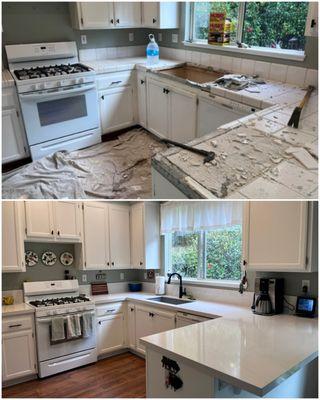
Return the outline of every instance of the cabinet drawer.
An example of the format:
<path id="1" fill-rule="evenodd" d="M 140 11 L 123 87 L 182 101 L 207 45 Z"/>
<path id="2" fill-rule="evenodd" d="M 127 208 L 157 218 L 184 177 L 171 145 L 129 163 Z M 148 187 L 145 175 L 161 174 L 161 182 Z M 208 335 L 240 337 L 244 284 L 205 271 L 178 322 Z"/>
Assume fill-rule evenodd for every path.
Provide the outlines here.
<path id="1" fill-rule="evenodd" d="M 97 86 L 98 90 L 108 89 L 113 88 L 124 86 L 132 84 L 133 79 L 132 77 L 133 73 L 130 71 L 126 72 L 120 73 L 113 73 L 107 74 L 97 78 Z"/>
<path id="2" fill-rule="evenodd" d="M 25 316 L 23 317 L 7 318 L 3 318 L 2 324 L 3 332 L 4 333 L 12 332 L 16 331 L 29 329 L 33 329 L 33 318 L 29 316 Z"/>
<path id="3" fill-rule="evenodd" d="M 15 95 L 12 89 L 6 89 L 8 90 L 4 90 L 2 94 L 2 106 L 3 108 L 16 107 Z"/>
<path id="4" fill-rule="evenodd" d="M 100 317 L 108 315 L 113 314 L 119 313 L 124 311 L 123 303 L 113 303 L 109 304 L 96 306 L 96 313 L 97 317 Z"/>

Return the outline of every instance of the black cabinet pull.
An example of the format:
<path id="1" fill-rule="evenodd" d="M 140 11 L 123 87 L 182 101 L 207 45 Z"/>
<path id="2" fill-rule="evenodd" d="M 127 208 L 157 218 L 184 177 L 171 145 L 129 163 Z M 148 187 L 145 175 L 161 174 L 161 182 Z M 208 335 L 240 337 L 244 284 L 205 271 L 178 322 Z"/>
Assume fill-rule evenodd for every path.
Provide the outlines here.
<path id="1" fill-rule="evenodd" d="M 140 80 L 140 83 L 143 84 L 146 82 L 144 80 Z"/>
<path id="2" fill-rule="evenodd" d="M 107 266 L 111 265 L 110 264 L 110 262 L 107 262 Z"/>
<path id="3" fill-rule="evenodd" d="M 314 19 L 312 19 L 311 24 L 311 28 L 312 28 L 316 26 L 316 20 Z"/>
<path id="4" fill-rule="evenodd" d="M 119 25 L 120 21 L 118 18 L 116 21 Z"/>
<path id="5" fill-rule="evenodd" d="M 103 96 L 102 94 L 101 99 L 104 100 L 104 95 Z"/>
<path id="6" fill-rule="evenodd" d="M 58 236 L 60 236 L 60 231 L 57 231 Z"/>
<path id="7" fill-rule="evenodd" d="M 12 325 L 9 325 L 9 328 L 19 327 L 23 325 L 21 324 L 16 324 Z"/>
<path id="8" fill-rule="evenodd" d="M 52 236 L 54 233 L 53 229 L 51 232 Z"/>
<path id="9" fill-rule="evenodd" d="M 114 19 L 112 19 L 110 21 L 112 25 L 114 23 Z"/>
<path id="10" fill-rule="evenodd" d="M 156 18 L 153 18 L 153 23 L 156 23 L 157 19 L 156 21 Z"/>
<path id="11" fill-rule="evenodd" d="M 140 266 L 144 265 L 143 264 L 142 260 L 141 262 L 140 260 Z"/>
<path id="12" fill-rule="evenodd" d="M 98 325 L 101 325 L 101 321 L 97 322 L 100 324 Z"/>
<path id="13" fill-rule="evenodd" d="M 154 316 L 154 313 L 150 312 L 149 311 L 149 316 L 152 317 Z"/>
<path id="14" fill-rule="evenodd" d="M 110 264 L 113 266 L 116 264 L 113 262 Z"/>

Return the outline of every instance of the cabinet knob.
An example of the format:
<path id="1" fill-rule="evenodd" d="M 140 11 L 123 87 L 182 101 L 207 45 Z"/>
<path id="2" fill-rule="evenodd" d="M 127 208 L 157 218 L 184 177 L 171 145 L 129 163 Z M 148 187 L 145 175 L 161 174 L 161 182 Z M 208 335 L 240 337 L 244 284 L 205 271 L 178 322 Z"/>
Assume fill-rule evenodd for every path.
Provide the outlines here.
<path id="1" fill-rule="evenodd" d="M 118 19 L 116 19 L 116 23 L 118 23 L 119 25 L 120 21 L 119 19 Z"/>
<path id="2" fill-rule="evenodd" d="M 53 229 L 51 232 L 52 236 L 54 233 Z"/>
<path id="3" fill-rule="evenodd" d="M 111 265 L 110 264 L 110 262 L 107 262 L 107 266 Z"/>
<path id="4" fill-rule="evenodd" d="M 101 321 L 97 322 L 100 324 L 98 325 L 101 325 Z"/>
<path id="5" fill-rule="evenodd" d="M 104 100 L 104 95 L 103 96 L 102 94 L 101 99 Z"/>
<path id="6" fill-rule="evenodd" d="M 157 19 L 156 21 L 156 18 L 153 18 L 153 23 L 156 23 Z"/>
<path id="7" fill-rule="evenodd" d="M 130 308 L 130 311 L 133 312 L 134 310 L 134 308 Z"/>
<path id="8" fill-rule="evenodd" d="M 143 84 L 146 82 L 144 80 L 140 80 L 140 83 Z"/>
<path id="9" fill-rule="evenodd" d="M 57 231 L 58 236 L 60 236 L 60 231 Z"/>
<path id="10" fill-rule="evenodd" d="M 114 19 L 111 19 L 110 22 L 112 25 L 114 23 Z"/>
<path id="11" fill-rule="evenodd" d="M 110 264 L 113 266 L 116 264 L 113 262 Z"/>
<path id="12" fill-rule="evenodd" d="M 140 266 L 144 265 L 143 264 L 142 260 L 141 262 L 140 260 Z"/>

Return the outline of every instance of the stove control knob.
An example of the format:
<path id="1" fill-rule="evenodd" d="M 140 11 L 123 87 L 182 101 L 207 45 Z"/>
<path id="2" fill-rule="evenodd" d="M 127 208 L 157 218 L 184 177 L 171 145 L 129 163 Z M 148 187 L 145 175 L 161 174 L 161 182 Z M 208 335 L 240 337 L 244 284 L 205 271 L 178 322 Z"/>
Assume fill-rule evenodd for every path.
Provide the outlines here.
<path id="1" fill-rule="evenodd" d="M 36 89 L 39 90 L 41 90 L 45 88 L 45 85 L 43 83 L 39 83 L 41 84 L 36 85 Z"/>
<path id="2" fill-rule="evenodd" d="M 79 85 L 80 84 L 84 83 L 84 79 L 83 78 L 79 78 L 78 81 Z"/>
<path id="3" fill-rule="evenodd" d="M 57 87 L 60 87 L 61 85 L 61 81 L 57 81 L 56 84 Z"/>

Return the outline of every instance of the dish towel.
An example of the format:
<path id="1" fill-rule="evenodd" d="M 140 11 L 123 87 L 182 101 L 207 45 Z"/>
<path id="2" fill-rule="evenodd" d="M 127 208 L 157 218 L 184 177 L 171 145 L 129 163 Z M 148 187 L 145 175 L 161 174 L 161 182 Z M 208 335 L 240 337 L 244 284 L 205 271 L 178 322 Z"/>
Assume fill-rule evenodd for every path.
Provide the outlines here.
<path id="1" fill-rule="evenodd" d="M 85 337 L 86 338 L 91 336 L 93 328 L 93 321 L 92 314 L 91 312 L 87 312 L 82 315 L 83 329 L 83 337 Z"/>
<path id="2" fill-rule="evenodd" d="M 80 337 L 82 332 L 81 333 L 80 315 L 76 314 L 77 315 L 73 315 L 67 316 L 67 339 L 71 339 L 75 338 Z"/>
<path id="3" fill-rule="evenodd" d="M 53 342 L 60 341 L 65 339 L 65 332 L 64 323 L 65 319 L 62 317 L 55 317 L 57 318 L 53 318 L 51 324 L 51 341 Z"/>

